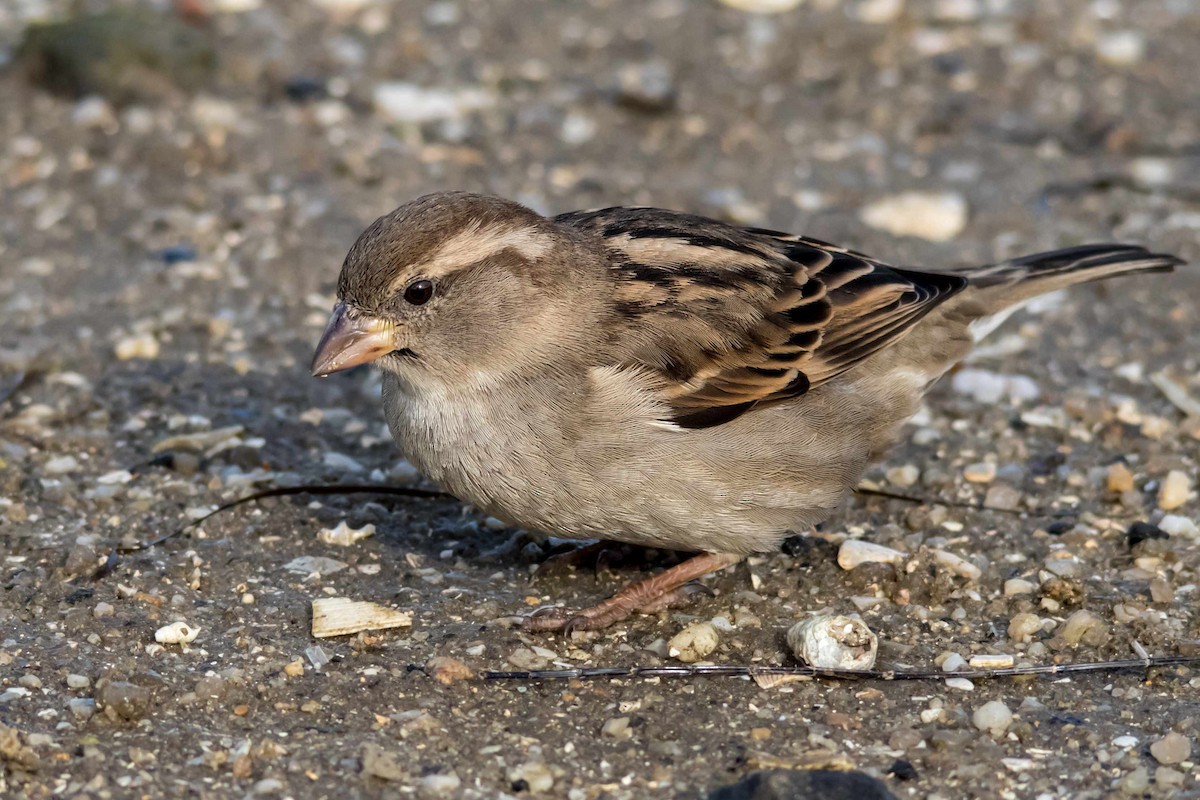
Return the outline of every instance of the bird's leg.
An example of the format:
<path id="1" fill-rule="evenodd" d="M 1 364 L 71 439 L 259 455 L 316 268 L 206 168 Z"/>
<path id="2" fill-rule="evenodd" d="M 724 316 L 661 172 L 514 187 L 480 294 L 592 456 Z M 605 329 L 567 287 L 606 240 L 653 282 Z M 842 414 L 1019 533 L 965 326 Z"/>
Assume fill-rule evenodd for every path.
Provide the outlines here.
<path id="1" fill-rule="evenodd" d="M 598 604 L 575 613 L 535 613 L 524 620 L 523 627 L 527 631 L 598 630 L 626 618 L 636 611 L 646 611 L 652 613 L 665 607 L 680 596 L 675 592 L 690 582 L 705 575 L 736 564 L 742 560 L 743 555 L 705 552 L 653 576 L 628 585 L 612 597 Z"/>

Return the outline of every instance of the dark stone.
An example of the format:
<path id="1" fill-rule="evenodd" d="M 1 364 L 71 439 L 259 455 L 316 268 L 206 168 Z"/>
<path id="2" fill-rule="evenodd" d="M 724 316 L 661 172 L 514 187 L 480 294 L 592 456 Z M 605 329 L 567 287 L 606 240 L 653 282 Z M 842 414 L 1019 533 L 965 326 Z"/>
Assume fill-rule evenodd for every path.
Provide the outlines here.
<path id="1" fill-rule="evenodd" d="M 1164 540 L 1169 538 L 1169 534 L 1165 531 L 1158 527 L 1149 523 L 1139 521 L 1132 524 L 1128 530 L 1126 536 L 1128 545 L 1131 549 L 1142 542 L 1149 540 Z"/>
<path id="2" fill-rule="evenodd" d="M 919 776 L 917 771 L 912 763 L 903 759 L 897 759 L 887 771 L 887 774 L 894 776 L 897 780 L 903 781 L 916 780 Z"/>
<path id="3" fill-rule="evenodd" d="M 329 94 L 324 81 L 318 78 L 306 76 L 296 76 L 286 80 L 283 85 L 284 94 L 291 102 L 302 104 L 325 98 Z"/>
<path id="4" fill-rule="evenodd" d="M 30 82 L 53 93 L 76 97 L 99 94 L 118 104 L 162 99 L 176 93 L 194 91 L 211 82 L 216 72 L 217 56 L 210 36 L 206 31 L 188 24 L 178 16 L 139 9 L 122 9 L 29 27 L 18 49 L 15 60 Z"/>
<path id="5" fill-rule="evenodd" d="M 862 772 L 825 770 L 773 770 L 756 772 L 735 784 L 717 789 L 708 795 L 708 800 L 827 800 L 897 800 L 884 783 Z"/>
<path id="6" fill-rule="evenodd" d="M 196 249 L 189 245 L 182 244 L 170 246 L 164 249 L 159 253 L 160 258 L 168 265 L 173 265 L 188 262 L 192 262 L 196 260 L 198 255 Z"/>

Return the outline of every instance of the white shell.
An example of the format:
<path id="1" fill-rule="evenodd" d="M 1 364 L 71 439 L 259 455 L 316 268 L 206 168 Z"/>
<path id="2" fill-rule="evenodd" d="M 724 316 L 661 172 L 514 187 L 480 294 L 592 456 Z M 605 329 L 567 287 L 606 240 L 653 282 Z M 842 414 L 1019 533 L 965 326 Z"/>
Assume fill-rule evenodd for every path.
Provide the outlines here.
<path id="1" fill-rule="evenodd" d="M 158 643 L 167 644 L 188 644 L 195 640 L 201 628 L 179 621 L 162 627 L 155 631 L 155 639 Z"/>
<path id="2" fill-rule="evenodd" d="M 412 623 L 411 613 L 390 608 L 368 601 L 357 601 L 344 597 L 322 598 L 312 601 L 312 635 L 317 638 L 325 638 L 356 633 L 369 630 L 381 630 L 400 627 L 411 627 Z"/>
<path id="3" fill-rule="evenodd" d="M 861 619 L 839 615 L 822 615 L 798 622 L 789 629 L 786 636 L 787 644 L 797 658 L 814 667 L 820 668 L 865 670 L 873 667 L 877 655 L 878 641 L 876 636 Z"/>
<path id="4" fill-rule="evenodd" d="M 317 537 L 322 543 L 341 546 L 349 546 L 360 540 L 374 535 L 376 527 L 372 524 L 367 524 L 359 529 L 352 528 L 343 520 L 335 527 L 331 529 L 323 529 L 317 533 Z"/>

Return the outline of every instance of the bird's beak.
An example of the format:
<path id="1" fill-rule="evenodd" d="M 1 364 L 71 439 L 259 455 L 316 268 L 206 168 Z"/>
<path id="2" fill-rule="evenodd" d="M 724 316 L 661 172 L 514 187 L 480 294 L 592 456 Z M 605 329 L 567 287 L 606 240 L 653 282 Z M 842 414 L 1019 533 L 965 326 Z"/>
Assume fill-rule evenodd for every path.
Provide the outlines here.
<path id="1" fill-rule="evenodd" d="M 394 326 L 387 321 L 372 317 L 350 314 L 347 305 L 339 302 L 334 308 L 332 315 L 317 346 L 311 367 L 313 377 L 323 377 L 333 373 L 371 362 L 395 350 L 393 340 Z"/>

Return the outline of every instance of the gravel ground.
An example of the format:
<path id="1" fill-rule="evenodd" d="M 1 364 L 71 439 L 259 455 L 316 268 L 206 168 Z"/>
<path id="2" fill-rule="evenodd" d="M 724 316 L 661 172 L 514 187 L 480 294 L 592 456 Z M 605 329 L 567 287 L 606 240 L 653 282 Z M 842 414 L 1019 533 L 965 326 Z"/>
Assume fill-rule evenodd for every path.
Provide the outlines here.
<path id="1" fill-rule="evenodd" d="M 936 388 L 903 444 L 869 476 L 878 486 L 925 502 L 862 498 L 801 544 L 707 580 L 716 594 L 692 607 L 567 640 L 492 624 L 544 602 L 589 603 L 664 562 L 661 554 L 632 554 L 625 564 L 531 575 L 551 546 L 508 531 L 455 502 L 391 497 L 289 497 L 236 508 L 152 549 L 118 553 L 254 489 L 317 482 L 418 484 L 383 430 L 376 377 L 365 369 L 315 382 L 305 368 L 328 311 L 339 260 L 364 224 L 402 201 L 435 188 L 466 188 L 511 196 L 547 212 L 625 202 L 682 208 L 846 243 L 899 263 L 952 266 L 1092 240 L 1129 239 L 1200 261 L 1200 5 L 1189 0 L 845 0 L 811 0 L 781 15 L 757 15 L 713 2 L 593 0 L 587 3 L 211 0 L 185 63 L 147 61 L 122 82 L 103 63 L 60 63 L 39 72 L 19 45 L 33 20 L 110 4 L 28 0 L 0 5 L 0 214 L 0 786 L 4 797 L 362 796 L 634 798 L 701 797 L 761 766 L 849 766 L 883 778 L 898 797 L 1199 797 L 1200 673 L 1188 669 L 971 684 L 799 682 L 768 689 L 738 678 L 535 683 L 439 682 L 418 667 L 441 655 L 481 669 L 676 663 L 666 642 L 692 621 L 714 621 L 720 641 L 708 660 L 742 664 L 789 664 L 782 632 L 813 612 L 858 613 L 880 637 L 880 665 L 933 668 L 990 652 L 1035 665 L 1131 657 L 1135 641 L 1154 654 L 1196 653 L 1200 639 L 1199 424 L 1162 390 L 1200 399 L 1200 269 L 1080 288 L 1014 317 L 968 367 Z M 410 612 L 411 626 L 318 641 L 310 635 L 310 602 L 335 595 Z M 904 552 L 898 563 L 839 567 L 841 542 L 863 538 Z M 155 642 L 155 630 L 180 620 L 199 630 L 190 645 Z M 340 523 L 375 534 L 343 546 L 317 538 Z M 142 10 L 139 25 L 178 23 Z"/>

